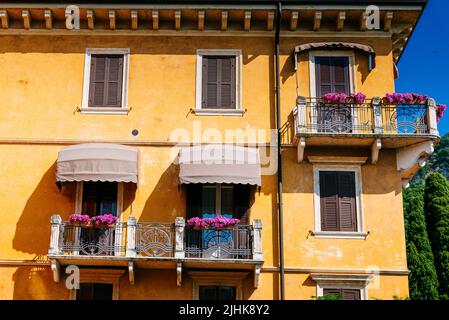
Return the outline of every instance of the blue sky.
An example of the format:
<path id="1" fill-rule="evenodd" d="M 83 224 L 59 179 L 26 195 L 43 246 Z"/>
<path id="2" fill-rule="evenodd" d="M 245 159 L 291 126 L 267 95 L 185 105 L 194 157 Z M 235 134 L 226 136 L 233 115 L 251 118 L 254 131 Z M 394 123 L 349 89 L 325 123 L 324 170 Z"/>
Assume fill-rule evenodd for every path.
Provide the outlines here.
<path id="1" fill-rule="evenodd" d="M 396 92 L 413 92 L 426 94 L 434 98 L 437 103 L 443 103 L 449 106 L 449 0 L 430 0 L 401 58 L 398 66 L 399 72 L 399 77 L 396 83 Z M 449 133 L 449 108 L 439 124 L 439 128 L 440 134 Z"/>

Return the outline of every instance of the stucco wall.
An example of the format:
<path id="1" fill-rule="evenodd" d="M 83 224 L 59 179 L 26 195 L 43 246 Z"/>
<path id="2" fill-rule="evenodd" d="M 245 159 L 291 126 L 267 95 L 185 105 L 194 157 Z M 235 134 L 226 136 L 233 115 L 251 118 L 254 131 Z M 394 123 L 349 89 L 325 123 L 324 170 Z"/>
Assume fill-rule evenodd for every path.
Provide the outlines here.
<path id="1" fill-rule="evenodd" d="M 58 150 L 65 145 L 58 140 L 67 140 L 67 144 L 95 140 L 137 143 L 139 150 L 139 183 L 136 190 L 130 187 L 125 188 L 125 207 L 123 219 L 133 214 L 140 221 L 174 222 L 175 216 L 185 216 L 185 197 L 183 189 L 178 187 L 178 167 L 172 163 L 176 150 L 169 146 L 154 146 L 150 142 L 168 142 L 175 129 L 185 129 L 193 136 L 194 126 L 201 126 L 202 131 L 213 128 L 224 134 L 224 129 L 271 129 L 275 128 L 273 39 L 246 37 L 169 37 L 19 36 L 2 36 L 0 50 L 1 87 L 0 114 L 0 205 L 3 211 L 0 238 L 0 260 L 45 259 L 50 235 L 49 219 L 52 214 L 60 214 L 64 219 L 74 212 L 75 190 L 74 185 L 67 185 L 60 193 L 55 184 L 55 166 Z M 406 270 L 400 175 L 395 168 L 395 151 L 382 150 L 378 164 L 362 166 L 365 231 L 371 231 L 366 240 L 330 239 L 316 239 L 308 232 L 314 228 L 312 164 L 296 162 L 296 149 L 288 146 L 283 149 L 285 244 L 285 262 L 287 267 L 330 268 L 365 268 L 374 266 L 383 269 Z M 200 48 L 222 48 L 243 49 L 243 107 L 248 110 L 242 117 L 196 116 L 189 111 L 195 105 L 195 85 L 196 51 Z M 85 48 L 130 48 L 129 106 L 133 108 L 128 115 L 86 115 L 75 110 L 81 105 Z M 63 284 L 53 284 L 49 269 L 33 272 L 31 267 L 0 267 L 1 298 L 67 298 Z M 350 41 L 371 45 L 377 52 L 376 68 L 368 74 L 366 56 L 356 53 L 356 88 L 369 96 L 381 95 L 394 90 L 391 44 L 387 38 L 355 38 Z M 263 248 L 266 267 L 277 266 L 277 175 L 263 176 L 261 192 L 256 192 L 250 218 L 263 221 Z M 121 281 L 120 296 L 124 298 L 190 298 L 192 284 L 187 276 L 182 288 L 177 287 L 175 270 L 163 271 L 164 277 L 158 277 L 155 271 L 138 271 L 137 284 L 130 288 L 125 276 Z M 291 112 L 295 104 L 297 83 L 290 54 L 295 45 L 320 39 L 287 38 L 281 41 L 281 81 L 282 123 L 285 128 L 283 142 L 292 143 Z M 244 297 L 254 299 L 278 298 L 278 273 L 262 272 L 258 290 L 249 289 L 252 278 L 250 274 Z M 316 293 L 306 274 L 292 272 L 286 276 L 287 298 L 307 299 Z M 381 289 L 373 292 L 373 297 L 387 299 L 395 295 L 407 296 L 407 276 L 382 276 Z M 307 57 L 303 53 L 300 58 L 298 77 L 300 94 L 309 96 L 309 74 Z M 366 155 L 366 150 L 344 150 L 331 151 L 337 154 Z M 330 151 L 318 148 L 307 152 L 318 154 Z M 138 137 L 130 135 L 133 129 L 139 129 Z"/>

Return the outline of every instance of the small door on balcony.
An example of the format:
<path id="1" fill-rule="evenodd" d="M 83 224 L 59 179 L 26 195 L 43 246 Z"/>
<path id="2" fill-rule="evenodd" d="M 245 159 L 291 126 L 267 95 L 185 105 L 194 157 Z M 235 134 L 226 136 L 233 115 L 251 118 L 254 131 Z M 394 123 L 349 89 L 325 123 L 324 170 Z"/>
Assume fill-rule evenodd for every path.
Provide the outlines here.
<path id="1" fill-rule="evenodd" d="M 230 286 L 199 286 L 199 300 L 236 300 L 236 287 Z"/>
<path id="2" fill-rule="evenodd" d="M 246 223 L 249 206 L 250 190 L 250 186 L 246 185 L 236 185 L 213 184 L 209 185 L 189 185 L 187 188 L 187 219 L 199 216 L 205 218 L 212 218 L 218 215 L 228 218 L 236 218 L 240 219 L 242 224 Z M 210 258 L 236 258 L 236 248 L 250 245 L 245 243 L 244 236 L 237 230 L 196 230 L 188 229 L 187 240 L 188 252 L 191 248 L 193 253 L 197 249 L 197 257 Z"/>
<path id="3" fill-rule="evenodd" d="M 76 300 L 112 300 L 113 296 L 113 284 L 93 283 L 80 283 L 80 289 L 77 290 L 76 295 Z"/>
<path id="4" fill-rule="evenodd" d="M 316 75 L 316 89 L 317 97 L 321 98 L 328 93 L 341 93 L 350 94 L 350 88 L 349 63 L 349 57 L 315 57 Z M 353 107 L 349 104 L 344 104 L 334 105 L 317 102 L 312 108 L 316 108 L 312 112 L 312 117 L 315 116 L 315 119 L 311 119 L 312 123 L 316 123 L 317 132 L 324 132 L 347 133 L 352 131 Z"/>
<path id="5" fill-rule="evenodd" d="M 82 203 L 82 213 L 92 217 L 97 215 L 108 214 L 117 215 L 117 198 L 118 186 L 117 182 L 83 182 Z M 81 244 L 85 249 L 80 252 L 81 254 L 100 255 L 114 255 L 114 250 L 115 230 L 112 228 L 83 228 L 81 231 Z"/>

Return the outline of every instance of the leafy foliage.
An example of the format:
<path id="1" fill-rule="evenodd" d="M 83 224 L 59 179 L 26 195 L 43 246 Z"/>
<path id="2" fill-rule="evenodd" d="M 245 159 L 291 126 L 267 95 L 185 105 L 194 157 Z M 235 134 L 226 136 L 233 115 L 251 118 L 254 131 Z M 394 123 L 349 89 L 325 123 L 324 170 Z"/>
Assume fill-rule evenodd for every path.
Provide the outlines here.
<path id="1" fill-rule="evenodd" d="M 438 299 L 438 281 L 434 263 L 434 258 L 427 232 L 424 210 L 423 194 L 424 184 L 418 184 L 405 190 L 404 202 L 405 222 L 405 228 L 407 244 L 407 258 L 408 266 L 411 272 L 409 277 L 410 295 L 412 300 L 433 300 Z"/>
<path id="2" fill-rule="evenodd" d="M 342 300 L 342 298 L 337 294 L 326 294 L 322 296 L 313 296 L 312 298 L 315 300 Z"/>
<path id="3" fill-rule="evenodd" d="M 427 228 L 433 251 L 435 258 L 436 269 L 440 285 L 439 287 L 440 299 L 449 299 L 449 183 L 443 175 L 435 172 L 428 175 L 426 179 L 426 183 L 424 195 L 426 217 L 428 228 Z"/>

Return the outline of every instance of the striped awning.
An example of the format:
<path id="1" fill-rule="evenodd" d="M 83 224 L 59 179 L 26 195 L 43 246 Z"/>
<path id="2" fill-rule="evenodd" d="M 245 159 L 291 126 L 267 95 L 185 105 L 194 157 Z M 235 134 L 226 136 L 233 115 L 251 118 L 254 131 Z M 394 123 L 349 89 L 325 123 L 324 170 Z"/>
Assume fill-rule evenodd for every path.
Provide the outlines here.
<path id="1" fill-rule="evenodd" d="M 138 151 L 136 148 L 114 144 L 91 143 L 80 144 L 62 148 L 59 152 L 57 163 L 56 179 L 58 182 L 81 181 L 123 182 L 130 182 L 137 183 L 138 171 L 137 163 L 138 159 Z"/>
<path id="2" fill-rule="evenodd" d="M 179 156 L 180 171 L 179 176 L 181 184 L 212 183 L 247 184 L 261 186 L 261 174 L 259 153 L 257 149 L 253 148 L 224 145 L 204 145 L 202 146 L 195 146 L 181 149 Z"/>

